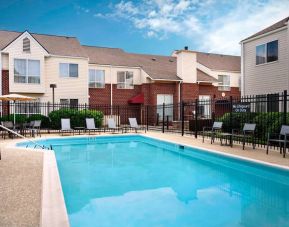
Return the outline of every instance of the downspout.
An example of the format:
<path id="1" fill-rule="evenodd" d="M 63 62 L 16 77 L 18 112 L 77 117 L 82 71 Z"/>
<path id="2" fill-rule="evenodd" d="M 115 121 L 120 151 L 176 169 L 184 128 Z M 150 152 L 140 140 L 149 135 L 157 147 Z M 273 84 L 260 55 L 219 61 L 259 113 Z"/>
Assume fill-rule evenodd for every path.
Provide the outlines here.
<path id="1" fill-rule="evenodd" d="M 245 80 L 244 65 L 244 44 L 245 43 L 241 42 L 241 85 L 240 83 L 241 89 L 241 96 L 244 96 L 245 94 Z"/>
<path id="2" fill-rule="evenodd" d="M 110 115 L 112 115 L 112 111 L 113 99 L 113 90 L 112 75 L 112 67 L 110 64 L 110 108 L 111 112 L 110 110 Z"/>

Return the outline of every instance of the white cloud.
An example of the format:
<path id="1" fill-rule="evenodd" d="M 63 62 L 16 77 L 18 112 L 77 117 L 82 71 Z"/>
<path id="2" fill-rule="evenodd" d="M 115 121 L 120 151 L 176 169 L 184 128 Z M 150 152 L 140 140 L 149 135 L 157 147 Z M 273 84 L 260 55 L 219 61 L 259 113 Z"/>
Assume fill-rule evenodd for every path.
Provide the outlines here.
<path id="1" fill-rule="evenodd" d="M 212 52 L 232 54 L 240 54 L 240 49 L 239 42 L 248 36 L 268 26 L 289 15 L 289 0 L 236 0 L 232 1 L 220 0 L 144 0 L 136 2 L 123 0 L 118 3 L 111 6 L 111 12 L 107 14 L 98 13 L 94 16 L 99 17 L 127 21 L 137 29 L 143 32 L 146 37 L 157 39 L 163 39 L 168 38 L 171 34 L 187 39 L 189 45 L 198 46 L 198 50 Z"/>

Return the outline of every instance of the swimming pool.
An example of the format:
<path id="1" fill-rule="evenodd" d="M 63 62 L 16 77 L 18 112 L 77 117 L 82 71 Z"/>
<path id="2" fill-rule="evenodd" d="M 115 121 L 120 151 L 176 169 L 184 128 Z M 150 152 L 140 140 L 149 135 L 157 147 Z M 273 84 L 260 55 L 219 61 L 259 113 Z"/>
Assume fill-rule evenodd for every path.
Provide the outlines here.
<path id="1" fill-rule="evenodd" d="M 206 151 L 153 139 L 139 135 L 134 136 L 106 136 L 39 140 L 38 142 L 44 145 L 52 145 L 55 151 L 63 192 L 71 226 L 229 226 L 289 226 L 289 172 L 284 170 L 211 153 Z M 26 146 L 28 143 L 19 143 L 18 146 Z"/>

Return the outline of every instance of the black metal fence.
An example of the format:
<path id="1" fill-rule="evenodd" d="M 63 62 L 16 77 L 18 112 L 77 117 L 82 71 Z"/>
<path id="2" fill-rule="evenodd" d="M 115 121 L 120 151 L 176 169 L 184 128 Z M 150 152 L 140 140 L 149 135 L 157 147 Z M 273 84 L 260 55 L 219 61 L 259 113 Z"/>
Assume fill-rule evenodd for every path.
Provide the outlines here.
<path id="1" fill-rule="evenodd" d="M 136 118 L 139 124 L 145 125 L 148 130 L 157 130 L 164 133 L 169 132 L 179 133 L 180 135 L 189 134 L 198 137 L 202 132 L 203 127 L 212 126 L 214 121 L 223 121 L 223 131 L 230 132 L 234 129 L 241 129 L 245 123 L 256 123 L 257 127 L 256 132 L 256 143 L 260 146 L 265 145 L 268 133 L 278 133 L 280 129 L 281 125 L 289 123 L 289 114 L 287 113 L 288 103 L 288 95 L 286 90 L 282 93 L 239 97 L 231 97 L 219 99 L 198 99 L 188 102 L 184 102 L 176 104 L 166 104 L 153 106 L 141 105 L 118 105 L 114 106 L 106 105 L 95 105 L 83 104 L 79 105 L 67 104 L 59 104 L 32 102 L 17 102 L 13 103 L 5 102 L 1 102 L 1 121 L 9 120 L 13 120 L 13 114 L 16 113 L 16 121 L 28 121 L 38 115 L 42 115 L 48 119 L 43 128 L 50 128 L 49 118 L 52 112 L 57 110 L 82 111 L 84 115 L 88 112 L 100 111 L 104 114 L 102 125 L 105 126 L 108 118 L 114 117 L 118 126 L 129 124 L 128 118 Z M 85 124 L 80 122 L 76 124 Z"/>

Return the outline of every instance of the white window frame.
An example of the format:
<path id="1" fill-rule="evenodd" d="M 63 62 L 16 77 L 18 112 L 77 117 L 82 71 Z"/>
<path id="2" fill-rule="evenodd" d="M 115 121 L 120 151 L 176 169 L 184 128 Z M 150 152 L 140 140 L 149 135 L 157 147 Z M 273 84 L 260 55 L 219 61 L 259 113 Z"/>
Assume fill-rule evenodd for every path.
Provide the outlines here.
<path id="1" fill-rule="evenodd" d="M 59 76 L 62 78 L 78 78 L 79 76 L 79 65 L 76 63 L 59 63 Z M 77 65 L 77 76 L 71 76 L 70 65 Z M 67 71 L 68 73 L 67 75 L 61 74 L 61 65 L 65 66 L 64 65 L 67 67 Z"/>
<path id="2" fill-rule="evenodd" d="M 105 88 L 105 70 L 93 69 L 89 69 L 89 75 L 88 73 L 89 77 L 88 79 L 89 81 L 89 88 Z M 99 80 L 97 78 L 97 71 L 102 72 L 102 76 L 103 78 Z M 91 76 L 90 74 L 93 70 L 93 80 L 89 80 L 91 79 L 90 76 Z M 93 83 L 93 86 L 90 85 Z"/>
<path id="3" fill-rule="evenodd" d="M 134 75 L 132 71 L 118 71 L 117 74 L 117 88 L 120 89 L 134 89 L 134 85 L 133 81 L 134 81 L 133 79 Z M 119 75 L 120 77 L 119 73 L 125 73 L 123 74 L 124 76 L 124 82 L 120 82 L 119 79 Z M 132 76 L 132 79 L 128 78 L 128 76 Z M 131 84 L 130 82 L 131 80 Z"/>
<path id="4" fill-rule="evenodd" d="M 13 67 L 14 65 L 14 71 L 13 69 L 14 77 L 14 83 L 23 84 L 40 84 L 41 82 L 41 65 L 40 60 L 34 59 L 28 59 L 18 58 L 14 58 Z M 25 61 L 26 68 L 25 69 L 25 82 L 16 82 L 15 77 L 16 76 L 15 73 L 15 61 L 18 60 Z M 35 61 L 39 63 L 39 75 L 29 75 L 29 61 Z M 29 82 L 29 77 L 35 77 L 39 78 L 39 82 L 35 83 Z"/>
<path id="5" fill-rule="evenodd" d="M 221 91 L 230 91 L 231 89 L 230 82 L 231 84 L 231 79 L 229 75 L 225 75 L 221 74 L 223 75 L 218 75 L 218 90 Z M 226 77 L 230 78 L 228 80 L 228 84 L 224 84 L 224 78 L 221 82 L 220 80 L 220 77 Z"/>
<path id="6" fill-rule="evenodd" d="M 39 99 L 37 101 L 27 102 L 22 102 L 16 101 L 15 104 L 15 114 L 28 115 L 28 116 L 36 114 L 41 114 L 41 107 Z"/>
<path id="7" fill-rule="evenodd" d="M 202 113 L 198 113 L 199 116 L 204 119 L 211 119 L 211 113 L 212 115 L 211 106 L 211 96 L 209 95 L 199 95 L 199 102 L 198 104 L 199 108 L 203 108 L 203 113 L 204 114 L 200 115 Z"/>
<path id="8" fill-rule="evenodd" d="M 272 40 L 268 42 L 260 44 L 255 47 L 255 65 L 257 66 L 266 64 L 271 63 L 277 62 L 279 58 L 279 41 L 277 38 L 276 40 Z M 273 41 L 277 41 L 278 46 L 277 59 L 274 61 L 272 61 L 268 62 L 268 58 L 267 47 L 268 43 L 275 42 Z M 262 63 L 257 64 L 257 47 L 262 46 L 264 45 L 265 47 L 265 61 L 266 62 Z"/>

